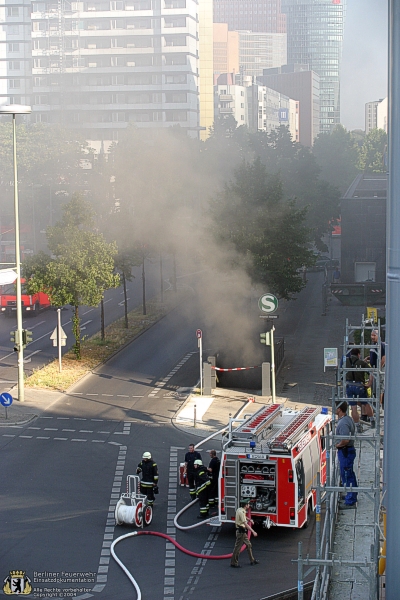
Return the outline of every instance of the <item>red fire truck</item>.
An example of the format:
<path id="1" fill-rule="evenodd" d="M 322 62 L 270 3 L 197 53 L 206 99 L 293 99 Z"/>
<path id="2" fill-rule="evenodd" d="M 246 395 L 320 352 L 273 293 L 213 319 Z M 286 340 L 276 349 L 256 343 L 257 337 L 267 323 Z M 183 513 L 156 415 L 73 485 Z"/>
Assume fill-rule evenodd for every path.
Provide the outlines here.
<path id="1" fill-rule="evenodd" d="M 221 523 L 234 520 L 237 507 L 242 498 L 251 498 L 251 517 L 256 521 L 261 521 L 266 528 L 272 525 L 300 528 L 307 525 L 310 514 L 316 505 L 316 491 L 311 488 L 317 484 L 317 474 L 319 470 L 321 484 L 326 483 L 326 457 L 325 440 L 329 430 L 331 419 L 326 408 L 308 406 L 299 411 L 286 409 L 280 404 L 272 404 L 263 407 L 236 428 L 229 427 L 223 439 L 220 475 L 219 480 L 219 515 L 218 519 Z"/>
<path id="2" fill-rule="evenodd" d="M 23 284 L 25 280 L 22 278 L 22 293 L 21 297 L 22 309 L 25 314 L 36 314 L 40 311 L 51 306 L 50 300 L 47 294 L 40 292 L 31 295 L 27 294 Z M 9 316 L 15 312 L 17 308 L 16 295 L 16 290 L 14 284 L 4 286 L 0 286 L 0 311 L 7 316 Z"/>

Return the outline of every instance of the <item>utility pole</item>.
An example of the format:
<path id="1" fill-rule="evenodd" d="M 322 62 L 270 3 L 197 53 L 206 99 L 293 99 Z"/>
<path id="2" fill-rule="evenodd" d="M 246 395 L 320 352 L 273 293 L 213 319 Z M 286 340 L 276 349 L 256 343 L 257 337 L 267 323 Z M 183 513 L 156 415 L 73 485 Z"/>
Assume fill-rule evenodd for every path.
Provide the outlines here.
<path id="1" fill-rule="evenodd" d="M 400 293 L 400 205 L 399 201 L 400 189 L 400 31 L 400 3 L 396 0 L 389 0 L 389 108 L 388 112 L 389 134 L 389 164 L 387 218 L 387 280 L 386 297 L 387 301 L 386 314 L 386 337 L 387 349 L 386 353 L 385 412 L 384 457 L 384 490 L 383 503 L 387 509 L 386 546 L 386 585 L 385 590 L 386 600 L 397 600 L 400 588 L 400 571 L 397 558 L 398 544 L 400 537 L 400 521 L 398 515 L 398 506 L 400 491 L 400 474 L 396 449 L 400 426 L 400 413 L 397 406 L 398 388 L 398 367 L 400 359 L 400 317 L 399 313 Z"/>

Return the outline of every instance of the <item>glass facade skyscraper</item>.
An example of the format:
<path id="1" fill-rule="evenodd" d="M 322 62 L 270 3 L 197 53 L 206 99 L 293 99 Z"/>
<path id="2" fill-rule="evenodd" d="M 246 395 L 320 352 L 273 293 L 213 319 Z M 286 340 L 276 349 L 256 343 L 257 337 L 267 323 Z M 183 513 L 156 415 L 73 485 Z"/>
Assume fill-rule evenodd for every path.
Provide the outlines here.
<path id="1" fill-rule="evenodd" d="M 310 69 L 316 72 L 320 78 L 320 133 L 329 133 L 340 121 L 340 71 L 345 17 L 346 13 L 346 0 L 282 0 L 282 12 L 286 13 L 287 23 L 288 55 L 288 64 L 308 64 Z"/>

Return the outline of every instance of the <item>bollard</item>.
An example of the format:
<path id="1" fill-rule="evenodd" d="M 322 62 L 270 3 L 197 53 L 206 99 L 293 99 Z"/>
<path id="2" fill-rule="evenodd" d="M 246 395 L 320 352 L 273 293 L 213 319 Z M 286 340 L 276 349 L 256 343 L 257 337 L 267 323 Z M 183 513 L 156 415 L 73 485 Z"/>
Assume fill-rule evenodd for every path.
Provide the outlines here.
<path id="1" fill-rule="evenodd" d="M 196 403 L 194 406 L 194 415 L 193 419 L 194 423 L 194 428 L 196 428 Z"/>

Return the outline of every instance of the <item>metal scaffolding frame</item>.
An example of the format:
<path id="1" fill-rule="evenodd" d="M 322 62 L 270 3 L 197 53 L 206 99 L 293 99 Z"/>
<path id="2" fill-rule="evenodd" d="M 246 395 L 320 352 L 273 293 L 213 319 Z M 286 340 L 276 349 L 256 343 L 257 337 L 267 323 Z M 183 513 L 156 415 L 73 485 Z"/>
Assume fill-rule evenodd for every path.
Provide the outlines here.
<path id="1" fill-rule="evenodd" d="M 377 600 L 379 592 L 378 564 L 381 533 L 380 522 L 381 500 L 381 462 L 380 458 L 381 440 L 380 397 L 383 372 L 381 368 L 381 329 L 380 320 L 376 326 L 363 315 L 361 326 L 351 326 L 346 319 L 346 331 L 344 340 L 342 364 L 339 366 L 336 387 L 332 389 L 332 428 L 325 440 L 327 452 L 327 474 L 326 485 L 321 486 L 318 472 L 316 491 L 317 498 L 316 507 L 316 558 L 302 557 L 302 542 L 298 542 L 298 558 L 292 562 L 298 562 L 298 600 L 304 600 L 304 579 L 315 570 L 315 579 L 311 600 L 324 600 L 329 598 L 329 586 L 333 567 L 341 566 L 354 567 L 369 584 L 369 600 Z M 360 348 L 362 353 L 374 349 L 377 353 L 377 368 L 359 369 L 368 372 L 373 378 L 373 384 L 371 388 L 371 397 L 363 399 L 373 408 L 375 416 L 375 427 L 368 435 L 356 433 L 350 438 L 361 444 L 370 444 L 374 450 L 374 483 L 369 487 L 357 487 L 356 491 L 373 503 L 373 519 L 374 528 L 369 560 L 349 560 L 337 554 L 334 549 L 334 536 L 338 512 L 338 499 L 341 493 L 348 492 L 349 488 L 340 484 L 340 474 L 335 448 L 336 443 L 345 437 L 336 435 L 336 407 L 340 401 L 349 400 L 346 396 L 346 373 L 355 369 L 346 367 L 345 357 L 353 347 Z M 377 329 L 379 333 L 377 346 L 365 343 L 365 331 Z M 355 345 L 349 338 L 357 331 L 361 332 L 360 344 Z"/>

